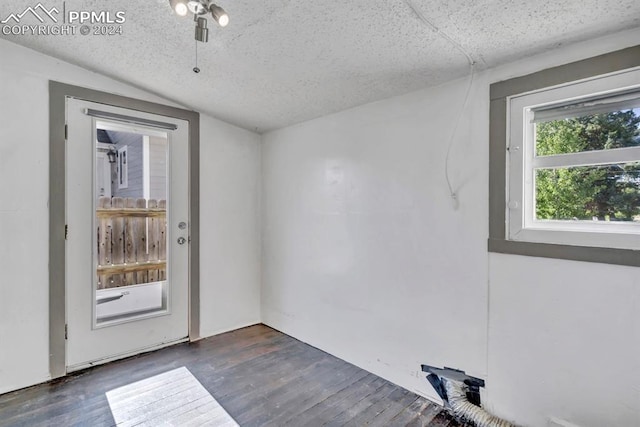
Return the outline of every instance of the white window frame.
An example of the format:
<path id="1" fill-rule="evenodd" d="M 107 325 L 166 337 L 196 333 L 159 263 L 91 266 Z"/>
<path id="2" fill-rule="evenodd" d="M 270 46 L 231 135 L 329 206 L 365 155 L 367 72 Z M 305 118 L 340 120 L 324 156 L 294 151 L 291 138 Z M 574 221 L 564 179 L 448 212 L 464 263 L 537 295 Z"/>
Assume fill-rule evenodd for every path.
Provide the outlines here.
<path id="1" fill-rule="evenodd" d="M 541 221 L 535 219 L 534 172 L 536 168 L 545 167 L 583 166 L 588 165 L 640 161 L 640 147 L 636 147 L 536 157 L 533 118 L 535 109 L 570 102 L 578 102 L 586 98 L 613 96 L 622 91 L 640 89 L 640 67 L 507 97 L 507 183 L 506 200 L 507 240 L 581 246 L 629 249 L 640 249 L 640 224 L 633 224 L 614 222 L 582 221 L 557 221 L 547 220 Z"/>

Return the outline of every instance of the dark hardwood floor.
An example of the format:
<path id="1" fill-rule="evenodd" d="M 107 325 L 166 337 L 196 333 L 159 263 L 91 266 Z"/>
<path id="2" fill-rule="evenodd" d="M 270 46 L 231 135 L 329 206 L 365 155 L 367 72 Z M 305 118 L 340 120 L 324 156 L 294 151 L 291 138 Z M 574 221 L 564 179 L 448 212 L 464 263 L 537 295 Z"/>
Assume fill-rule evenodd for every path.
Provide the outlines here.
<path id="1" fill-rule="evenodd" d="M 238 424 L 242 426 L 434 426 L 458 426 L 455 422 L 443 413 L 440 407 L 406 390 L 315 348 L 263 325 L 257 325 L 209 338 L 196 343 L 179 345 L 79 372 L 62 379 L 0 396 L 0 426 L 118 426 L 108 396 L 138 382 L 145 385 L 146 393 L 161 381 L 152 379 L 173 370 L 192 374 L 205 388 L 202 393 L 211 395 Z M 219 425 L 205 414 L 197 418 L 185 409 L 176 425 L 213 425 Z M 138 421 L 125 423 L 121 425 L 157 425 L 175 423 L 160 416 L 143 422 L 137 408 L 129 407 L 129 413 L 135 413 Z M 184 408 L 183 403 L 176 404 L 176 397 L 188 394 L 175 392 L 167 401 Z"/>

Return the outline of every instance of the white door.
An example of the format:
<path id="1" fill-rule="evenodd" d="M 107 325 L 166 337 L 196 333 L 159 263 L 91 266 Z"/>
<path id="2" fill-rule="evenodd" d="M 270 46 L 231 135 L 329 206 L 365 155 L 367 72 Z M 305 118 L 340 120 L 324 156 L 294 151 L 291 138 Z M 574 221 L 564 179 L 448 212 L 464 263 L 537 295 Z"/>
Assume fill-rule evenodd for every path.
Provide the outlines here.
<path id="1" fill-rule="evenodd" d="M 67 103 L 68 134 L 66 152 L 66 221 L 68 228 L 66 247 L 67 370 L 71 371 L 181 341 L 188 337 L 189 190 L 188 171 L 188 122 L 181 120 L 68 98 Z M 163 153 L 153 153 L 163 160 L 165 192 L 160 193 L 164 199 L 146 199 L 143 187 L 145 168 L 143 141 L 150 136 L 166 140 Z M 96 183 L 103 171 L 98 166 L 97 129 L 107 130 L 113 146 L 111 161 L 112 197 L 99 197 Z M 127 185 L 122 185 L 123 175 Z"/>

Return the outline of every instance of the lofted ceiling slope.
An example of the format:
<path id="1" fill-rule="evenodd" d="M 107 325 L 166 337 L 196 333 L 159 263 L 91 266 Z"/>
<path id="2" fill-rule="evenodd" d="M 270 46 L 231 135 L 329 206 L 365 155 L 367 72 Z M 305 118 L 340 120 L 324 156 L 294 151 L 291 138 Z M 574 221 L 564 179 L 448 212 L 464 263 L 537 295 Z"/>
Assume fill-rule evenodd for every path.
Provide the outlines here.
<path id="1" fill-rule="evenodd" d="M 65 10 L 124 11 L 126 16 L 122 35 L 53 36 L 1 35 L 5 39 L 142 88 L 194 109 L 257 132 L 272 130 L 369 102 L 439 84 L 465 75 L 468 71 L 467 58 L 419 17 L 419 13 L 466 50 L 481 68 L 491 67 L 570 43 L 640 26 L 640 2 L 636 0 L 530 0 L 526 2 L 507 0 L 332 0 L 321 2 L 302 0 L 216 0 L 229 14 L 232 22 L 225 28 L 219 28 L 209 19 L 209 43 L 198 45 L 199 75 L 193 72 L 195 58 L 194 23 L 189 17 L 181 18 L 172 13 L 168 0 L 66 0 Z M 0 6 L 0 21 L 22 11 L 34 1 L 3 0 Z M 42 0 L 43 5 L 62 7 L 63 0 Z"/>

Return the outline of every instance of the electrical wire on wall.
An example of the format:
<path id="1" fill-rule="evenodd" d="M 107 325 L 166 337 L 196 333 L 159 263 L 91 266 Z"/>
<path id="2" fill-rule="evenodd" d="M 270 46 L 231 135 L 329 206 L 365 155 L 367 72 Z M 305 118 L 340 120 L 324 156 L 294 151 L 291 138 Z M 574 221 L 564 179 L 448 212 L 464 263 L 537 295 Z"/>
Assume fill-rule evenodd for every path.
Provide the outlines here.
<path id="1" fill-rule="evenodd" d="M 464 99 L 460 113 L 454 125 L 447 147 L 445 159 L 445 177 L 450 195 L 454 203 L 454 207 L 457 208 L 457 204 L 458 198 L 457 193 L 457 189 L 454 188 L 449 175 L 449 161 L 450 155 L 457 131 L 467 105 L 475 74 L 475 62 L 469 53 L 458 43 L 432 23 L 429 19 L 427 19 L 421 11 L 414 6 L 411 0 L 404 0 L 407 5 L 419 18 L 423 23 L 431 29 L 434 33 L 450 43 L 459 51 L 464 55 L 468 62 L 469 68 L 469 75 L 467 87 L 465 93 Z"/>

